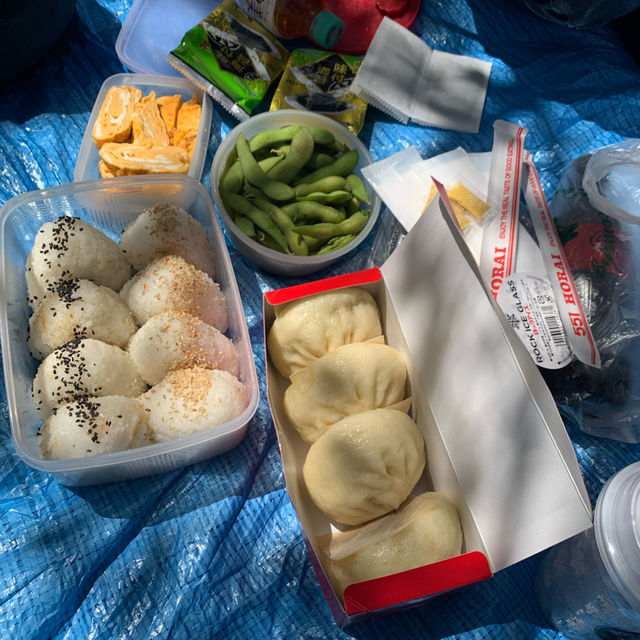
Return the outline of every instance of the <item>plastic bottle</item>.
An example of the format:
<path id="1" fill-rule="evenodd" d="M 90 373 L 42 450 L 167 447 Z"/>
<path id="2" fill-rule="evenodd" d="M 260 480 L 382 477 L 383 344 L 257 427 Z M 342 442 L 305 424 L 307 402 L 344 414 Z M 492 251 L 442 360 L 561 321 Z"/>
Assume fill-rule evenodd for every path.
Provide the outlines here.
<path id="1" fill-rule="evenodd" d="M 536 596 L 545 616 L 553 626 L 571 640 L 628 640 L 640 637 L 640 462 L 636 462 L 615 473 L 604 486 L 597 500 L 593 528 L 552 548 L 541 561 L 536 576 Z"/>
<path id="2" fill-rule="evenodd" d="M 248 15 L 258 21 L 268 30 L 275 35 L 284 39 L 308 37 L 321 47 L 327 49 L 334 47 L 341 38 L 344 28 L 342 20 L 334 14 L 322 9 L 322 0 L 236 0 L 235 4 Z"/>

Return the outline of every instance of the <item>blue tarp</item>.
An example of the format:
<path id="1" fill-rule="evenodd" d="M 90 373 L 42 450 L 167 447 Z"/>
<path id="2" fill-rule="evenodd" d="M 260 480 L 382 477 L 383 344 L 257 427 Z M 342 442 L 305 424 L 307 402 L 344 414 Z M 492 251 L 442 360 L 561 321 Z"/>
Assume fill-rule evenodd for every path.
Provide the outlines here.
<path id="1" fill-rule="evenodd" d="M 335 625 L 308 559 L 298 522 L 284 487 L 281 463 L 265 395 L 261 303 L 263 292 L 293 282 L 257 271 L 229 245 L 252 338 L 262 397 L 245 439 L 235 450 L 208 461 L 158 476 L 104 486 L 68 489 L 21 462 L 12 446 L 4 383 L 0 382 L 0 637 L 9 639 L 224 638 L 418 638 L 422 639 L 561 638 L 544 619 L 534 597 L 533 582 L 539 555 L 496 574 L 493 578 L 415 608 L 341 630 Z M 548 196 L 552 195 L 566 164 L 585 151 L 629 137 L 638 137 L 640 126 L 640 70 L 610 27 L 576 31 L 543 20 L 510 0 L 424 0 L 413 30 L 432 47 L 494 62 L 480 132 L 474 135 L 401 124 L 371 107 L 360 136 L 376 160 L 414 144 L 424 158 L 461 146 L 471 152 L 491 149 L 494 120 L 499 118 L 521 123 L 530 130 L 527 141 Z M 81 139 L 100 86 L 108 76 L 124 71 L 113 46 L 133 0 L 78 0 L 76 12 L 64 35 L 38 64 L 0 90 L 0 205 L 22 192 L 71 182 Z M 593 504 L 604 482 L 617 470 L 640 458 L 640 447 L 592 437 L 567 424 Z M 323 277 L 381 263 L 386 258 L 394 228 L 386 210 L 370 240 L 354 255 L 317 277 Z M 236 123 L 223 109 L 215 108 L 203 183 L 209 189 L 211 161 L 219 142 Z"/>

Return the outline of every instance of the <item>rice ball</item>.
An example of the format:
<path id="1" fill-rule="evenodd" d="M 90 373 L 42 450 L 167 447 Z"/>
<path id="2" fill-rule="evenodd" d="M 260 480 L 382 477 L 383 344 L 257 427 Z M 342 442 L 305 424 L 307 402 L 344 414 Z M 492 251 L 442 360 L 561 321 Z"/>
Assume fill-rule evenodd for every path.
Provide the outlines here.
<path id="1" fill-rule="evenodd" d="M 140 270 L 155 259 L 167 255 L 177 255 L 211 277 L 215 278 L 215 267 L 213 255 L 205 229 L 199 222 L 183 209 L 167 202 L 161 202 L 144 211 L 124 229 L 119 243 L 129 262 L 135 269 Z"/>
<path id="2" fill-rule="evenodd" d="M 201 431 L 227 422 L 241 414 L 248 404 L 247 394 L 244 385 L 234 376 L 226 371 L 194 367 L 170 372 L 162 381 L 143 394 L 139 399 L 146 412 L 151 434 L 156 441 L 164 441 Z"/>
<path id="3" fill-rule="evenodd" d="M 75 278 L 91 280 L 97 284 L 117 290 L 131 277 L 131 268 L 124 253 L 117 243 L 91 224 L 76 217 L 63 216 L 52 222 L 45 223 L 40 227 L 26 262 L 28 292 L 30 305 L 34 310 L 59 279 L 68 278 Z"/>
<path id="4" fill-rule="evenodd" d="M 144 392 L 147 388 L 128 353 L 120 348 L 98 340 L 77 338 L 57 348 L 44 359 L 38 369 L 32 385 L 32 395 L 36 409 L 43 419 L 49 415 L 54 407 L 73 400 L 79 396 L 94 396 L 98 397 L 115 395 L 135 397 Z"/>
<path id="5" fill-rule="evenodd" d="M 167 311 L 182 311 L 198 317 L 223 333 L 228 329 L 228 316 L 225 298 L 218 285 L 205 273 L 197 269 L 179 256 L 165 256 L 155 260 L 135 275 L 121 288 L 120 295 L 133 313 L 139 325 L 143 325 L 149 318 Z"/>
<path id="6" fill-rule="evenodd" d="M 38 434 L 41 451 L 44 459 L 63 459 L 84 457 L 120 451 L 150 443 L 148 435 L 145 412 L 137 399 L 120 396 L 108 396 L 100 398 L 82 397 L 74 401 L 61 405 L 47 418 Z"/>
<path id="7" fill-rule="evenodd" d="M 117 294 L 110 288 L 98 285 L 88 280 L 74 279 L 57 281 L 50 292 L 29 319 L 29 346 L 32 354 L 39 359 L 43 359 L 56 348 L 76 338 L 94 338 L 123 348 L 137 328 L 130 310 Z"/>
<path id="8" fill-rule="evenodd" d="M 232 341 L 214 327 L 207 324 L 197 317 L 184 312 L 168 311 L 152 317 L 132 336 L 127 347 L 132 360 L 145 382 L 151 385 L 158 384 L 170 370 L 199 366 L 214 369 L 223 369 L 237 377 L 239 373 L 239 362 L 236 348 Z"/>

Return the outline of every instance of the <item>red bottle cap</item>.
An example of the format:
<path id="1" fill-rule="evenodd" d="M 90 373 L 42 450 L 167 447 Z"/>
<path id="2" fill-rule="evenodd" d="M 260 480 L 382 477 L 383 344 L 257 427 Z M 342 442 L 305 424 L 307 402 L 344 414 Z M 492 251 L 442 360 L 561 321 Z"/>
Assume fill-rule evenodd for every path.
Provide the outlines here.
<path id="1" fill-rule="evenodd" d="M 407 28 L 411 26 L 416 17 L 422 0 L 323 0 L 323 8 L 339 17 L 344 22 L 344 32 L 341 38 L 332 50 L 342 53 L 356 55 L 364 54 L 368 48 L 371 41 L 382 20 L 386 16 Z"/>

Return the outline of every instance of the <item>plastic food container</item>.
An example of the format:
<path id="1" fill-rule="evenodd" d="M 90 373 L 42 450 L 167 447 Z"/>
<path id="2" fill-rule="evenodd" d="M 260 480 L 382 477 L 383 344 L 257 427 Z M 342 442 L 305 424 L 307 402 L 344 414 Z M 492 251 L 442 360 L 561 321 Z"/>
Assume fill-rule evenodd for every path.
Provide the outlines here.
<path id="1" fill-rule="evenodd" d="M 234 148 L 237 137 L 243 132 L 248 140 L 262 131 L 298 124 L 324 128 L 332 132 L 338 141 L 358 150 L 360 158 L 355 172 L 362 177 L 361 169 L 373 161 L 368 149 L 354 134 L 341 124 L 319 114 L 286 110 L 263 113 L 252 117 L 238 125 L 228 134 L 219 146 L 213 161 L 211 179 L 211 187 L 216 207 L 221 216 L 227 231 L 235 247 L 249 260 L 264 270 L 276 274 L 288 276 L 300 276 L 315 272 L 327 267 L 355 249 L 363 242 L 374 226 L 380 212 L 381 200 L 365 180 L 365 185 L 369 194 L 371 203 L 371 212 L 368 222 L 355 239 L 345 247 L 327 254 L 307 256 L 295 256 L 279 252 L 263 246 L 242 232 L 235 224 L 227 212 L 221 199 L 218 188 L 219 180 L 226 166 L 228 156 Z"/>
<path id="2" fill-rule="evenodd" d="M 101 179 L 98 164 L 100 157 L 98 151 L 93 142 L 92 135 L 93 128 L 103 101 L 109 89 L 113 86 L 131 86 L 140 89 L 145 96 L 154 91 L 157 97 L 165 95 L 181 94 L 186 102 L 196 94 L 200 97 L 202 108 L 197 140 L 188 175 L 199 181 L 201 177 L 206 157 L 210 133 L 212 114 L 212 103 L 207 94 L 184 77 L 173 77 L 157 75 L 135 74 L 124 73 L 111 76 L 105 80 L 99 92 L 93 107 L 79 150 L 74 173 L 74 181 Z"/>
<path id="3" fill-rule="evenodd" d="M 640 461 L 622 469 L 608 480 L 597 499 L 594 520 L 594 527 L 552 549 L 539 564 L 536 580 L 536 594 L 544 613 L 554 627 L 572 640 L 596 640 L 600 638 L 623 638 L 640 637 Z"/>
<path id="4" fill-rule="evenodd" d="M 256 411 L 259 399 L 258 383 L 249 335 L 234 272 L 209 194 L 201 184 L 187 176 L 164 176 L 124 177 L 68 184 L 53 188 L 25 193 L 10 199 L 0 211 L 0 312 L 3 365 L 12 436 L 16 452 L 30 466 L 49 473 L 62 483 L 69 486 L 106 483 L 159 473 L 200 461 L 224 452 L 238 445 L 245 435 L 248 422 Z M 160 201 L 167 201 L 185 209 L 204 226 L 208 234 L 215 258 L 216 278 L 227 300 L 229 315 L 228 335 L 236 345 L 240 361 L 240 378 L 247 388 L 248 406 L 240 416 L 219 426 L 173 440 L 140 448 L 77 459 L 47 460 L 41 456 L 36 434 L 41 422 L 31 402 L 31 384 L 39 363 L 30 355 L 27 343 L 28 318 L 30 314 L 25 279 L 25 263 L 37 232 L 42 224 L 64 215 L 72 215 L 88 221 L 114 239 L 118 239 L 123 228 L 143 210 Z"/>
<path id="5" fill-rule="evenodd" d="M 192 0 L 178 3 L 167 0 L 136 0 L 129 11 L 115 44 L 116 53 L 123 64 L 129 71 L 140 73 L 151 73 L 183 77 L 166 60 L 168 52 L 176 47 L 185 33 L 209 14 L 220 3 L 215 0 Z"/>

